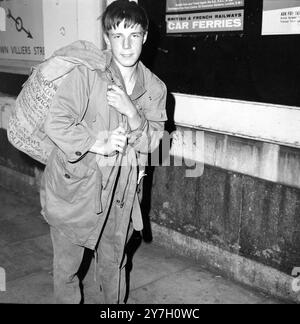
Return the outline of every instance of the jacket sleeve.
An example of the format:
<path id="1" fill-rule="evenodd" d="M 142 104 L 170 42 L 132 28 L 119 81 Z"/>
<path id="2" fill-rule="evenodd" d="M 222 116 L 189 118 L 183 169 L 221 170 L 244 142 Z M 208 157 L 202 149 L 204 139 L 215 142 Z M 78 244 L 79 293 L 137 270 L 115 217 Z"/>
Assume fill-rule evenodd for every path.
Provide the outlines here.
<path id="1" fill-rule="evenodd" d="M 87 68 L 81 66 L 74 69 L 60 85 L 54 97 L 47 116 L 44 127 L 45 128 L 45 132 L 54 143 L 63 151 L 70 162 L 75 162 L 83 157 L 90 149 L 94 145 L 96 138 L 90 133 L 87 125 L 83 118 L 88 105 L 90 90 L 90 83 L 91 81 L 88 75 L 89 72 Z"/>
<path id="2" fill-rule="evenodd" d="M 152 153 L 159 145 L 159 143 L 163 135 L 165 121 L 167 120 L 166 109 L 166 101 L 167 91 L 166 87 L 164 83 L 160 82 L 158 87 L 150 94 L 150 100 L 147 100 L 147 107 L 142 107 L 138 110 L 142 118 L 142 122 L 140 126 L 137 130 L 132 131 L 129 135 L 129 144 L 132 145 L 137 152 L 144 154 Z"/>

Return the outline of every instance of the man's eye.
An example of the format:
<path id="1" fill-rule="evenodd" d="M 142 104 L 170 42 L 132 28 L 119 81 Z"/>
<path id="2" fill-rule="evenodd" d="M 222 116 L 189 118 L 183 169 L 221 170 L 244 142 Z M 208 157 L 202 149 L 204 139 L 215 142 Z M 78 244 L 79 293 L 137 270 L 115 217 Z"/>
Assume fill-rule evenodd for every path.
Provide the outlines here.
<path id="1" fill-rule="evenodd" d="M 139 34 L 133 34 L 132 37 L 135 38 L 140 38 L 142 36 Z"/>
<path id="2" fill-rule="evenodd" d="M 120 37 L 120 35 L 113 35 L 113 39 L 119 39 Z"/>

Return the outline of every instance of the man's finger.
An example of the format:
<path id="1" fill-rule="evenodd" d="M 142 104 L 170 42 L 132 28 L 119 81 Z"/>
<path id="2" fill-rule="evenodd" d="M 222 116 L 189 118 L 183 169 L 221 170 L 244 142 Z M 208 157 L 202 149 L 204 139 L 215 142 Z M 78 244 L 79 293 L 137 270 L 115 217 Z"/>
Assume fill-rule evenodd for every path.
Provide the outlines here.
<path id="1" fill-rule="evenodd" d="M 115 142 L 113 145 L 114 148 L 119 150 L 120 151 L 124 151 L 125 147 L 125 145 L 123 143 Z"/>
<path id="2" fill-rule="evenodd" d="M 119 141 L 125 143 L 127 143 L 127 136 L 126 136 L 122 134 L 116 134 L 112 136 L 112 140 L 115 141 Z"/>
<path id="3" fill-rule="evenodd" d="M 126 134 L 126 126 L 125 128 L 124 124 L 120 123 L 122 124 L 118 124 L 120 125 L 114 130 L 117 132 L 121 133 Z"/>
<path id="4" fill-rule="evenodd" d="M 118 135 L 119 136 L 114 136 L 113 139 L 113 141 L 116 141 L 120 143 L 125 143 L 123 144 L 127 143 L 127 138 L 126 136 Z"/>
<path id="5" fill-rule="evenodd" d="M 118 93 L 119 93 L 123 92 L 121 88 L 116 85 L 109 85 L 108 88 L 108 93 L 109 95 L 110 91 L 114 91 Z"/>
<path id="6" fill-rule="evenodd" d="M 108 95 L 106 96 L 114 96 L 115 97 L 120 95 L 120 92 L 117 91 L 113 89 L 109 89 L 111 90 L 108 90 L 106 94 Z"/>
<path id="7" fill-rule="evenodd" d="M 117 94 L 111 93 L 107 93 L 107 99 L 108 101 L 112 101 L 113 99 L 113 101 L 117 100 L 118 96 Z"/>
<path id="8" fill-rule="evenodd" d="M 113 135 L 118 136 L 125 136 L 123 137 L 127 138 L 125 129 L 121 128 L 117 128 L 117 129 L 113 131 Z"/>

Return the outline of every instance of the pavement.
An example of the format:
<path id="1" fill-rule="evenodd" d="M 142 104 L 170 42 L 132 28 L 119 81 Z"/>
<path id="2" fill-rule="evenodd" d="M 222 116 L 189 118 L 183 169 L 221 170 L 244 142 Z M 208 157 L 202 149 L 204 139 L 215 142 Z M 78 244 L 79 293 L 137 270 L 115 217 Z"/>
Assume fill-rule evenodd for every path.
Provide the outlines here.
<path id="1" fill-rule="evenodd" d="M 160 246 L 157 242 L 145 243 L 137 233 L 130 242 L 131 248 L 127 250 L 131 256 L 128 268 L 130 285 L 128 304 L 283 304 L 284 302 L 271 297 L 231 281 L 217 274 L 210 271 L 193 259 L 180 256 Z M 40 214 L 40 207 L 37 200 L 22 197 L 6 190 L 0 186 L 0 271 L 0 275 L 6 274 L 6 287 L 0 286 L 0 303 L 27 304 L 53 304 L 52 274 L 52 247 L 49 232 L 49 227 Z M 83 280 L 85 304 L 98 304 L 98 292 L 93 280 L 93 271 L 87 271 Z M 85 261 L 87 265 L 91 261 Z M 92 262 L 90 268 L 94 268 Z"/>

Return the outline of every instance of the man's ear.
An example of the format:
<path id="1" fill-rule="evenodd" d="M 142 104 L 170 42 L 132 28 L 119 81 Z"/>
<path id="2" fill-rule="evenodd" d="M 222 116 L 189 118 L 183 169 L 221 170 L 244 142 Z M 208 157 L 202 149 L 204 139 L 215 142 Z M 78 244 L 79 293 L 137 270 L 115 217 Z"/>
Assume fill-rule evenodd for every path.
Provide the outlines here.
<path id="1" fill-rule="evenodd" d="M 143 39 L 143 43 L 144 45 L 146 41 L 148 36 L 148 32 L 147 31 L 144 33 Z"/>
<path id="2" fill-rule="evenodd" d="M 108 36 L 105 32 L 104 34 L 104 38 L 107 48 L 107 49 L 111 49 L 111 44 Z"/>

